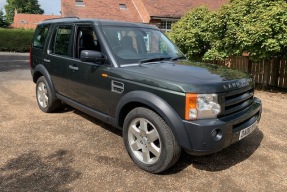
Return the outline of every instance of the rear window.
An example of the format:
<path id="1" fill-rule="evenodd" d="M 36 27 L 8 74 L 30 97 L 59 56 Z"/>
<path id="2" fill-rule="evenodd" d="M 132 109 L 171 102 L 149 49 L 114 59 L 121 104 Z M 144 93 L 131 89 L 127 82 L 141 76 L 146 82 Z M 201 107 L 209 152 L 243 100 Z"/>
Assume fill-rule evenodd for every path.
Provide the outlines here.
<path id="1" fill-rule="evenodd" d="M 33 47 L 34 47 L 38 48 L 43 49 L 49 32 L 50 25 L 39 25 L 36 30 L 33 42 Z"/>

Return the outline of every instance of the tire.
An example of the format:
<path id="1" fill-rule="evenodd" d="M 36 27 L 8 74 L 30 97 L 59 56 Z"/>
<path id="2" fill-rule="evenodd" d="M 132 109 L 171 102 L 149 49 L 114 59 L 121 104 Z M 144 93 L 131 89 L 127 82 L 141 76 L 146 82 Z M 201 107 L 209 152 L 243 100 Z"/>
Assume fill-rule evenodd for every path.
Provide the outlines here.
<path id="1" fill-rule="evenodd" d="M 61 103 L 56 97 L 51 90 L 51 89 L 44 76 L 42 76 L 37 80 L 36 87 L 36 97 L 38 105 L 41 110 L 46 113 L 50 113 L 56 111 L 61 105 Z"/>
<path id="2" fill-rule="evenodd" d="M 138 107 L 129 112 L 124 121 L 123 134 L 124 143 L 127 151 L 129 155 L 135 164 L 142 169 L 148 172 L 153 173 L 159 173 L 164 171 L 169 168 L 176 163 L 180 156 L 181 152 L 181 148 L 177 143 L 171 130 L 164 120 L 157 114 L 153 111 L 149 109 L 141 107 Z"/>

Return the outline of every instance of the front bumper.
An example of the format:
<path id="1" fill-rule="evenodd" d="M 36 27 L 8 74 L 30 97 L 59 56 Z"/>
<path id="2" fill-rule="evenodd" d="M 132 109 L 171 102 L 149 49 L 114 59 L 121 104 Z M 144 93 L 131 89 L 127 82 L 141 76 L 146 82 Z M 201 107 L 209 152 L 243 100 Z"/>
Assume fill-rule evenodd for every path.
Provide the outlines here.
<path id="1" fill-rule="evenodd" d="M 185 143 L 183 147 L 189 154 L 196 155 L 204 155 L 212 153 L 219 151 L 235 142 L 239 141 L 239 134 L 241 130 L 246 128 L 251 125 L 256 121 L 259 122 L 260 120 L 262 110 L 262 106 L 261 102 L 258 98 L 254 98 L 253 103 L 247 108 L 241 111 L 223 118 L 217 119 L 208 119 L 193 121 L 184 121 L 185 128 L 191 142 Z"/>

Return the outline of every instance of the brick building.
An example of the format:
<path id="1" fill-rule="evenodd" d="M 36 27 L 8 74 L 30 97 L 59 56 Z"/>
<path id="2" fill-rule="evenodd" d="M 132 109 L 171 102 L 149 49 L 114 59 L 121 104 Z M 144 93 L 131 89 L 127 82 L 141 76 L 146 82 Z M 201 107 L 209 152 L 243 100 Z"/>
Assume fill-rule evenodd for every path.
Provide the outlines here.
<path id="1" fill-rule="evenodd" d="M 156 25 L 164 31 L 169 31 L 172 23 L 180 19 L 189 9 L 204 5 L 208 6 L 212 10 L 219 9 L 221 5 L 228 2 L 228 0 L 62 0 L 62 17 L 68 17 L 75 16 L 83 18 L 94 18 L 136 22 L 148 23 Z"/>
<path id="2" fill-rule="evenodd" d="M 49 19 L 62 17 L 60 16 L 53 15 L 49 15 L 31 14 L 25 14 L 21 13 L 17 14 L 17 12 L 14 17 L 14 20 L 12 25 L 10 26 L 13 28 L 18 28 L 31 29 L 35 29 L 38 23 L 44 20 Z"/>

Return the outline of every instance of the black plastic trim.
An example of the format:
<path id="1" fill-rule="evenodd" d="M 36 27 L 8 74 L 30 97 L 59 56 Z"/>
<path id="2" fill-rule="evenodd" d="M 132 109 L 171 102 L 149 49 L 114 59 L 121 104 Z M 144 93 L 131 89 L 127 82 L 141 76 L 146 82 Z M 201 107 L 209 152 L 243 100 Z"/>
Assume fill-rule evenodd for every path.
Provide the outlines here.
<path id="1" fill-rule="evenodd" d="M 50 76 L 48 71 L 47 70 L 44 66 L 45 65 L 39 64 L 34 68 L 36 69 L 32 70 L 31 71 L 34 83 L 38 82 L 36 81 L 38 80 L 34 78 L 35 73 L 40 72 L 45 78 L 47 82 L 48 83 L 53 95 L 56 95 L 56 92 Z"/>
<path id="2" fill-rule="evenodd" d="M 225 101 L 225 105 L 226 107 L 237 104 L 238 103 L 245 101 L 251 98 L 252 96 L 253 98 L 253 93 L 247 92 L 237 97 L 230 99 L 229 99 Z"/>
<path id="3" fill-rule="evenodd" d="M 262 112 L 262 105 L 260 100 L 255 97 L 253 103 L 247 109 L 234 114 L 224 119 L 209 119 L 193 121 L 184 121 L 188 134 L 192 142 L 192 146 L 185 146 L 184 148 L 189 154 L 196 155 L 204 155 L 213 153 L 221 150 L 238 141 L 240 131 L 254 123 L 256 121 L 260 122 L 260 116 Z M 222 136 L 220 140 L 214 140 L 212 133 L 215 130 L 220 130 Z"/>
<path id="4" fill-rule="evenodd" d="M 56 94 L 57 98 L 61 100 L 65 103 L 87 114 L 95 118 L 105 122 L 105 123 L 112 124 L 113 124 L 114 121 L 109 116 L 105 114 L 88 107 L 77 102 L 62 95 L 58 94 Z"/>
<path id="5" fill-rule="evenodd" d="M 225 109 L 225 113 L 223 114 L 227 115 L 238 111 L 246 108 L 250 105 L 252 104 L 253 100 L 249 100 L 251 99 L 244 101 L 244 102 L 239 105 L 238 105 L 235 107 L 233 107 L 229 109 Z"/>
<path id="6" fill-rule="evenodd" d="M 189 137 L 186 131 L 185 126 L 182 120 L 169 104 L 158 96 L 148 92 L 142 91 L 134 91 L 129 93 L 122 97 L 117 106 L 116 111 L 116 123 L 119 127 L 119 123 L 120 119 L 119 119 L 121 111 L 124 107 L 126 105 L 132 102 L 136 102 L 141 103 L 147 106 L 153 110 L 161 116 L 171 129 L 173 133 L 178 144 L 183 147 L 184 146 L 191 146 L 191 142 Z"/>

